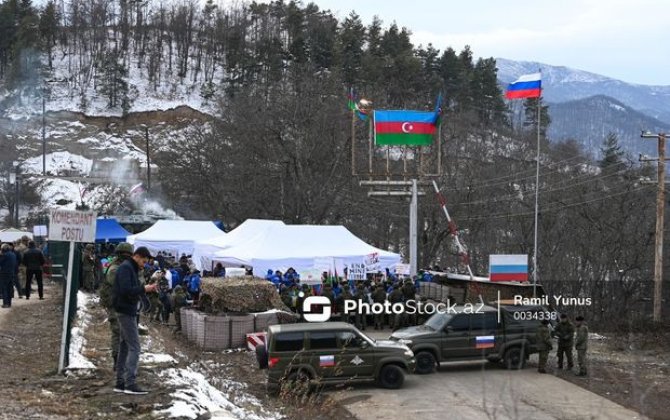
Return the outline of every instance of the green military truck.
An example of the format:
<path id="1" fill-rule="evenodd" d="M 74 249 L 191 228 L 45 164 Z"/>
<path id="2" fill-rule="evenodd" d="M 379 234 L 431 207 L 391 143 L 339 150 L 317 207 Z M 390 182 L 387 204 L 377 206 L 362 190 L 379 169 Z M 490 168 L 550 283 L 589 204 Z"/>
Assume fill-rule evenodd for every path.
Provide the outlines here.
<path id="1" fill-rule="evenodd" d="M 502 361 L 508 369 L 522 369 L 531 353 L 536 353 L 535 338 L 536 331 L 542 319 L 555 320 L 557 314 L 539 306 L 501 306 L 499 315 L 497 308 L 483 305 L 473 305 L 467 308 L 463 306 L 457 306 L 447 313 L 436 313 L 422 325 L 401 329 L 392 333 L 390 339 L 408 346 L 415 353 L 416 363 L 416 373 L 425 374 L 434 372 L 441 362 L 480 360 L 488 360 L 494 362 Z"/>
<path id="2" fill-rule="evenodd" d="M 256 346 L 256 353 L 260 368 L 268 368 L 268 390 L 273 392 L 278 390 L 282 382 L 308 381 L 310 385 L 320 385 L 365 382 L 374 382 L 385 388 L 396 389 L 402 387 L 406 373 L 412 373 L 415 366 L 414 353 L 404 344 L 387 340 L 375 340 L 367 336 L 350 324 L 342 322 L 325 322 L 321 323 L 305 323 L 269 326 L 265 345 Z"/>

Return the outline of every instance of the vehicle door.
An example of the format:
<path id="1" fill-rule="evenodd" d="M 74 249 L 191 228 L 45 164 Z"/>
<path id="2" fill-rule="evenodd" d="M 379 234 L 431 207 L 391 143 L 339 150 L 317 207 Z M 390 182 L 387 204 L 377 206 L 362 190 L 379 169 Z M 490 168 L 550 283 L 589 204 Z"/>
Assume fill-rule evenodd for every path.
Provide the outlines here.
<path id="1" fill-rule="evenodd" d="M 352 378 L 368 378 L 373 376 L 374 372 L 376 352 L 375 347 L 365 338 L 354 331 L 348 330 L 337 331 L 338 345 L 340 350 L 336 356 L 336 362 L 341 369 L 343 377 Z"/>
<path id="2" fill-rule="evenodd" d="M 282 378 L 285 373 L 292 367 L 311 363 L 304 349 L 305 339 L 303 332 L 281 332 L 271 336 L 272 342 L 269 357 L 269 362 L 272 369 L 282 370 L 276 373 Z"/>
<path id="3" fill-rule="evenodd" d="M 470 339 L 469 352 L 470 356 L 475 357 L 479 356 L 484 357 L 489 354 L 494 352 L 498 345 L 497 341 L 503 338 L 498 336 L 499 326 L 497 312 L 485 312 L 483 313 L 475 313 L 470 316 Z"/>
<path id="4" fill-rule="evenodd" d="M 470 348 L 470 314 L 460 313 L 453 316 L 444 328 L 442 348 L 442 358 L 445 362 L 451 359 L 465 358 L 471 355 Z"/>
<path id="5" fill-rule="evenodd" d="M 340 350 L 338 346 L 336 332 L 332 330 L 326 330 L 322 331 L 311 331 L 308 335 L 308 348 L 310 363 L 317 373 L 318 378 L 328 379 L 340 375 L 341 368 L 338 364 L 336 356 Z"/>

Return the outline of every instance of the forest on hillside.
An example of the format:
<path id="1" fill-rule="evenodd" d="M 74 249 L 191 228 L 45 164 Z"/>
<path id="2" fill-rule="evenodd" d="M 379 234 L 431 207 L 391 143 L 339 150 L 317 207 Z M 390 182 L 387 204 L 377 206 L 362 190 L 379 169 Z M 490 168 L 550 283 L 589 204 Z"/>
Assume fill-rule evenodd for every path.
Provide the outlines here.
<path id="1" fill-rule="evenodd" d="M 231 6 L 211 1 L 64 0 L 36 8 L 30 0 L 3 0 L 0 4 L 0 80 L 7 89 L 33 90 L 48 89 L 55 59 L 68 65 L 68 84 L 86 104 L 90 87 L 107 101 L 108 108 L 131 110 L 135 80 L 127 75 L 136 68 L 151 88 L 158 89 L 166 83 L 197 83 L 201 96 L 217 103 L 210 125 L 195 128 L 190 141 L 170 143 L 157 157 L 164 201 L 186 217 L 221 218 L 232 226 L 250 217 L 282 219 L 288 223 L 342 224 L 375 245 L 407 254 L 408 204 L 403 198 L 371 198 L 351 174 L 350 142 L 365 142 L 366 122 L 357 122 L 358 137 L 351 139 L 351 115 L 345 104 L 350 87 L 379 108 L 432 110 L 437 94 L 443 94 L 441 175 L 437 180 L 445 195 L 476 272 L 487 273 L 489 253 L 532 254 L 534 225 L 536 101 L 507 105 L 499 88 L 494 58 L 476 58 L 472 50 L 412 45 L 409 29 L 375 19 L 364 23 L 354 11 L 341 21 L 316 5 L 293 2 L 241 3 Z M 639 183 L 640 176 L 650 176 L 650 168 L 633 165 L 620 151 L 616 136 L 603 137 L 603 160 L 595 161 L 574 141 L 555 144 L 545 137 L 549 117 L 543 105 L 539 235 L 539 279 L 551 293 L 592 297 L 598 304 L 591 314 L 597 322 L 625 322 L 621 315 L 639 311 L 644 318 L 646 297 L 650 296 L 654 233 L 654 187 Z M 463 268 L 446 221 L 429 187 L 420 201 L 420 265 Z M 512 106 L 524 107 L 525 122 L 512 124 Z"/>

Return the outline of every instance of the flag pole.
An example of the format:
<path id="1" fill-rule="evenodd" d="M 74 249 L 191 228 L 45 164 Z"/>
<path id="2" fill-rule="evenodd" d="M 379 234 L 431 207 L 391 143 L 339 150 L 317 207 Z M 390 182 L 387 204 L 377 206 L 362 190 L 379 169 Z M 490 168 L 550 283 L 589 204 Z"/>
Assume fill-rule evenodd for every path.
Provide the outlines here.
<path id="1" fill-rule="evenodd" d="M 351 166 L 352 176 L 356 176 L 355 153 L 355 121 L 356 115 L 355 110 L 352 110 L 351 131 L 351 146 L 352 148 L 351 153 L 351 157 L 352 161 Z"/>
<path id="2" fill-rule="evenodd" d="M 369 128 L 369 143 L 368 147 L 369 157 L 369 176 L 370 180 L 372 180 L 373 168 L 373 134 L 374 116 L 374 112 L 372 112 L 372 120 L 370 121 Z"/>
<path id="3" fill-rule="evenodd" d="M 540 160 L 540 147 L 541 125 L 541 90 L 540 95 L 537 99 L 537 144 L 536 167 L 535 203 L 534 218 L 534 240 L 533 263 L 533 297 L 537 297 L 538 267 L 537 257 L 538 251 L 538 220 L 539 198 L 539 182 Z"/>

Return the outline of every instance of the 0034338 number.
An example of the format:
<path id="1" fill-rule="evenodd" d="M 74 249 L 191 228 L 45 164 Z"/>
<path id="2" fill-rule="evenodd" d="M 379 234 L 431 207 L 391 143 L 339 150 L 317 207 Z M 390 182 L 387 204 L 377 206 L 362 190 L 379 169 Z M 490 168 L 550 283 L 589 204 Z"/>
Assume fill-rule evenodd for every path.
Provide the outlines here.
<path id="1" fill-rule="evenodd" d="M 513 318 L 516 320 L 536 320 L 540 321 L 545 320 L 557 320 L 558 317 L 556 312 L 546 311 L 518 311 L 513 313 Z"/>

